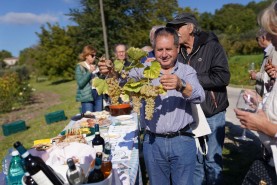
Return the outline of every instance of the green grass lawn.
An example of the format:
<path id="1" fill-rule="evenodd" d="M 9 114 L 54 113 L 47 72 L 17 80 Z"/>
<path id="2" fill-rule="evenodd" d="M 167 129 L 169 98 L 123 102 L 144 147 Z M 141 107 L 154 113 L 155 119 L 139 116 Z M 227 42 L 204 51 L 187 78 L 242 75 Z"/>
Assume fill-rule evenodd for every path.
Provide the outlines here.
<path id="1" fill-rule="evenodd" d="M 32 111 L 36 111 L 37 116 L 34 118 L 27 121 L 26 122 L 28 129 L 24 131 L 20 132 L 4 137 L 2 131 L 0 134 L 1 138 L 0 143 L 0 157 L 2 160 L 9 148 L 13 147 L 13 143 L 17 141 L 21 141 L 25 147 L 29 148 L 33 145 L 33 141 L 39 139 L 51 138 L 57 136 L 64 127 L 68 124 L 70 117 L 78 113 L 80 104 L 75 101 L 76 83 L 75 81 L 64 82 L 64 83 L 53 84 L 49 82 L 37 83 L 31 80 L 31 84 L 36 90 L 36 92 L 49 92 L 58 94 L 60 98 L 60 102 L 59 104 Z M 58 110 L 64 110 L 66 115 L 69 119 L 55 123 L 51 124 L 46 124 L 44 116 L 46 114 Z M 0 171 L 2 171 L 2 166 L 0 166 Z M 9 115 L 5 114 L 0 117 Z"/>

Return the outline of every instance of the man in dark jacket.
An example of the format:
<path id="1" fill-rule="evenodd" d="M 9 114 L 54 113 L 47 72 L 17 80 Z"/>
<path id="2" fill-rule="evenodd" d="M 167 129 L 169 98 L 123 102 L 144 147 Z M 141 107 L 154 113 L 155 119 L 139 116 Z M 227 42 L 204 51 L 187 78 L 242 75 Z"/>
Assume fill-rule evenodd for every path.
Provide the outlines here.
<path id="1" fill-rule="evenodd" d="M 226 109 L 229 105 L 226 86 L 229 84 L 230 76 L 227 57 L 223 48 L 220 44 L 215 34 L 201 31 L 198 25 L 198 23 L 194 15 L 189 13 L 184 13 L 176 16 L 172 21 L 168 22 L 166 26 L 175 28 L 178 32 L 179 36 L 180 49 L 177 60 L 190 65 L 196 70 L 199 81 L 205 91 L 206 99 L 201 105 L 206 117 L 212 132 L 208 137 L 208 154 L 203 157 L 199 152 L 194 176 L 194 185 L 209 184 L 209 185 L 216 184 L 222 184 L 222 151 L 225 134 L 225 117 Z"/>

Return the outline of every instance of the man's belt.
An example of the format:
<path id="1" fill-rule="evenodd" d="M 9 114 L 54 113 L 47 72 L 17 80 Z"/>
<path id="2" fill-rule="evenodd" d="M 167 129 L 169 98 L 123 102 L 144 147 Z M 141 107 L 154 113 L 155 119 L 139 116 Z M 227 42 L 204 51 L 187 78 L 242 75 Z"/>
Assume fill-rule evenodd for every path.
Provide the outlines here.
<path id="1" fill-rule="evenodd" d="M 193 133 L 189 132 L 187 132 L 190 128 L 189 124 L 187 125 L 183 128 L 180 130 L 176 132 L 160 133 L 154 133 L 148 130 L 145 131 L 147 135 L 148 134 L 151 136 L 159 137 L 172 138 L 178 136 L 186 136 L 193 137 L 194 135 Z"/>

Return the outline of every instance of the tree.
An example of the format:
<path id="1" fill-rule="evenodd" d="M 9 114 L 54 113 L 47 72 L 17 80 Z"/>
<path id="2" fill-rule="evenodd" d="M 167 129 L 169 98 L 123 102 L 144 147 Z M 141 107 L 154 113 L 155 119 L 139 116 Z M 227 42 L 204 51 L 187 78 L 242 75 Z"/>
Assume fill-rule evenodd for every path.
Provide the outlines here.
<path id="1" fill-rule="evenodd" d="M 75 40 L 72 38 L 75 33 L 75 29 L 70 27 L 66 29 L 61 28 L 58 24 L 54 25 L 47 23 L 48 29 L 43 26 L 41 28 L 42 32 L 37 34 L 40 39 L 40 42 L 36 51 L 35 56 L 36 61 L 35 65 L 41 75 L 45 75 L 48 76 L 53 77 L 74 78 L 74 70 L 76 63 L 77 56 L 74 49 L 75 47 Z"/>
<path id="2" fill-rule="evenodd" d="M 252 9 L 246 8 L 242 5 L 238 4 L 226 4 L 228 5 L 224 5 L 221 9 L 216 11 L 215 13 L 213 23 L 214 21 L 214 29 L 222 32 L 226 34 L 239 34 L 255 28 L 257 24 L 256 21 L 256 15 L 254 11 Z"/>
<path id="3" fill-rule="evenodd" d="M 0 69 L 5 67 L 6 65 L 6 63 L 4 61 L 5 58 L 9 58 L 13 56 L 12 55 L 11 52 L 5 50 L 1 50 L 3 51 L 0 51 Z"/>
<path id="4" fill-rule="evenodd" d="M 136 47 L 141 47 L 145 45 L 149 45 L 149 32 L 152 26 L 159 24 L 165 24 L 168 20 L 172 19 L 172 16 L 177 12 L 178 8 L 177 0 L 151 0 L 147 1 L 127 0 L 105 0 L 103 3 L 108 38 L 108 42 L 110 53 L 112 53 L 114 44 L 122 43 Z M 78 45 L 83 46 L 87 44 L 91 44 L 99 50 L 99 53 L 104 53 L 104 46 L 100 13 L 98 0 L 80 0 L 81 8 L 79 9 L 70 9 L 70 14 L 69 12 L 70 19 L 77 23 L 78 27 L 78 33 L 77 38 L 79 38 Z"/>

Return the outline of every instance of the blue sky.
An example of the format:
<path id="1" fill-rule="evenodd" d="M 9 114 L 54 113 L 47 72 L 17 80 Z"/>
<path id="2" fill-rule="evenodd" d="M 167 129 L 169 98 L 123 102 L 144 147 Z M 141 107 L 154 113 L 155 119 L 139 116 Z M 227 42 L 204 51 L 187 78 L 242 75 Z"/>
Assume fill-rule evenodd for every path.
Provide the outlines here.
<path id="1" fill-rule="evenodd" d="M 69 8 L 78 8 L 79 4 L 79 0 L 0 0 L 0 50 L 6 50 L 12 53 L 13 56 L 17 57 L 19 54 L 19 52 L 25 48 L 30 47 L 38 43 L 38 38 L 35 32 L 41 32 L 40 27 L 46 23 L 46 22 L 50 22 L 52 24 L 57 23 L 63 27 L 74 24 L 64 14 L 69 12 Z M 224 4 L 233 3 L 239 3 L 244 5 L 253 0 L 178 0 L 180 6 L 184 7 L 188 6 L 192 8 L 192 9 L 197 8 L 199 12 L 209 12 L 214 13 L 215 9 L 220 9 Z M 254 0 L 258 2 L 262 0 Z"/>

